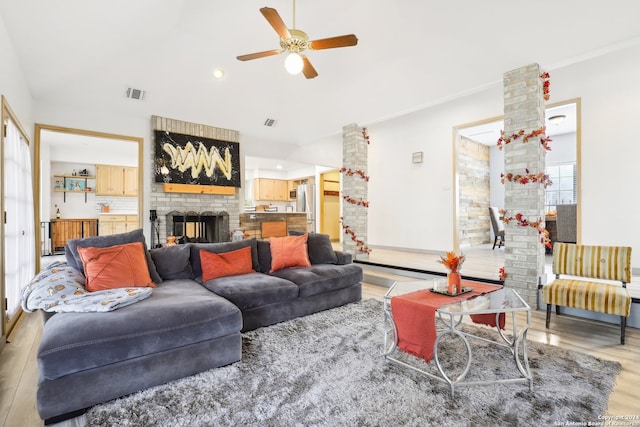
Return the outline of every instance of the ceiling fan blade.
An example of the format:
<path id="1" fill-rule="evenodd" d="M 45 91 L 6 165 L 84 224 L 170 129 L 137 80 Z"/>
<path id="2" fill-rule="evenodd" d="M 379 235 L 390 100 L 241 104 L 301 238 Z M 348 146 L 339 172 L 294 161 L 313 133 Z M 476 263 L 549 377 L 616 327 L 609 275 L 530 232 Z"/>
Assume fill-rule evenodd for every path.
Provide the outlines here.
<path id="1" fill-rule="evenodd" d="M 292 37 L 287 27 L 278 13 L 275 9 L 267 7 L 262 7 L 260 11 L 269 23 L 282 39 L 288 39 Z"/>
<path id="2" fill-rule="evenodd" d="M 309 42 L 309 49 L 318 50 L 335 48 L 353 46 L 357 45 L 358 39 L 353 33 L 348 35 L 338 36 L 324 39 L 314 40 Z"/>
<path id="3" fill-rule="evenodd" d="M 315 69 L 312 65 L 307 57 L 303 55 L 300 56 L 303 60 L 303 67 L 302 71 L 305 76 L 307 79 L 311 79 L 317 77 L 318 75 L 317 71 Z"/>
<path id="4" fill-rule="evenodd" d="M 277 55 L 281 53 L 281 50 L 271 50 L 259 52 L 238 56 L 237 57 L 238 60 L 243 61 L 251 60 L 269 56 Z"/>

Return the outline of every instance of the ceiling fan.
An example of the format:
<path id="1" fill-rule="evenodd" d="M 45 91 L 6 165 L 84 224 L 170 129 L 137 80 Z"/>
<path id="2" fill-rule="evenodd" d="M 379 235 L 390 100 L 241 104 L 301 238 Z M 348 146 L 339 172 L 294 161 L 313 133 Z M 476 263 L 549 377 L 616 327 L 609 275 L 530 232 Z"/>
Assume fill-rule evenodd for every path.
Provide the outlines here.
<path id="1" fill-rule="evenodd" d="M 265 6 L 259 10 L 280 37 L 280 49 L 275 49 L 238 56 L 237 59 L 241 61 L 246 61 L 284 53 L 288 53 L 285 63 L 285 68 L 292 74 L 297 74 L 302 72 L 307 79 L 315 78 L 318 74 L 306 56 L 299 54 L 306 50 L 319 50 L 343 47 L 353 46 L 357 45 L 358 39 L 354 34 L 333 37 L 315 40 L 309 40 L 306 33 L 295 28 L 295 0 L 293 0 L 293 28 L 289 30 L 276 10 Z"/>

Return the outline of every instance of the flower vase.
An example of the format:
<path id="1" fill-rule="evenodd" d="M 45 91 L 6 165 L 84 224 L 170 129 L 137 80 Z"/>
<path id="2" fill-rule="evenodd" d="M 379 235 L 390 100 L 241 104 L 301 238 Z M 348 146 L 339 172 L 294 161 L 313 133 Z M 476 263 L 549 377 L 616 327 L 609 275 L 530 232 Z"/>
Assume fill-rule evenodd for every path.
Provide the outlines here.
<path id="1" fill-rule="evenodd" d="M 447 277 L 448 277 L 448 293 L 451 294 L 456 294 L 461 292 L 461 278 L 459 273 L 455 272 L 450 272 Z"/>

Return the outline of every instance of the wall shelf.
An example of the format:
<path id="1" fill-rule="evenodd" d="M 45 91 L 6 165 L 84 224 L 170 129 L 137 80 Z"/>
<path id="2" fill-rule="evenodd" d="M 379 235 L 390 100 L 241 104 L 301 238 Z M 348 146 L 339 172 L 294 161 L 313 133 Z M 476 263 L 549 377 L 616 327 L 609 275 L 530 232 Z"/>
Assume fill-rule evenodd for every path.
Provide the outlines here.
<path id="1" fill-rule="evenodd" d="M 62 178 L 62 189 L 57 184 L 54 188 L 54 192 L 63 192 L 63 200 L 66 204 L 66 193 L 83 193 L 85 196 L 85 204 L 87 201 L 87 193 L 92 192 L 92 189 L 87 186 L 87 180 L 96 178 L 94 176 L 84 175 L 53 175 L 54 178 Z"/>

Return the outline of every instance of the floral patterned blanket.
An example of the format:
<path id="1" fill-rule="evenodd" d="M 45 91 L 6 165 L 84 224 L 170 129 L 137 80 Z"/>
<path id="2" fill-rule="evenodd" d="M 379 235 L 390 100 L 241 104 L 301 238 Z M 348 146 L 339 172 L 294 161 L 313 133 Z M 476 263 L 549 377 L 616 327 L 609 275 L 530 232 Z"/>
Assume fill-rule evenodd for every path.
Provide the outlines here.
<path id="1" fill-rule="evenodd" d="M 22 308 L 27 312 L 32 312 L 39 309 L 49 312 L 105 312 L 129 305 L 147 298 L 152 294 L 152 288 L 143 287 L 121 288 L 92 292 L 85 291 L 85 278 L 80 272 L 64 263 L 56 262 L 36 275 L 24 289 L 22 295 Z"/>

